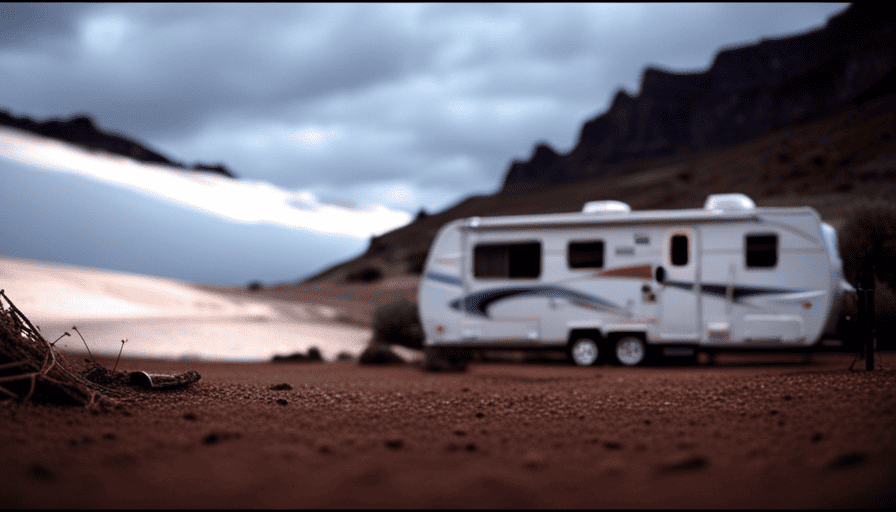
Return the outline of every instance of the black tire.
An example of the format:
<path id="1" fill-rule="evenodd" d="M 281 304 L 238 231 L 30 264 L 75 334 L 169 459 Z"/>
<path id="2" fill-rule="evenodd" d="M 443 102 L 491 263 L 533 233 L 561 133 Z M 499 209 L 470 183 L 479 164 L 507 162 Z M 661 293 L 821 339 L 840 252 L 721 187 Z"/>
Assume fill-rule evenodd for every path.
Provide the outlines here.
<path id="1" fill-rule="evenodd" d="M 585 367 L 595 365 L 599 360 L 600 350 L 598 341 L 591 337 L 583 336 L 574 340 L 569 344 L 567 352 L 570 362 L 575 365 Z"/>
<path id="2" fill-rule="evenodd" d="M 636 366 L 644 364 L 648 358 L 648 347 L 644 339 L 637 336 L 630 335 L 624 336 L 617 340 L 614 346 L 614 354 L 619 364 L 626 366 Z"/>

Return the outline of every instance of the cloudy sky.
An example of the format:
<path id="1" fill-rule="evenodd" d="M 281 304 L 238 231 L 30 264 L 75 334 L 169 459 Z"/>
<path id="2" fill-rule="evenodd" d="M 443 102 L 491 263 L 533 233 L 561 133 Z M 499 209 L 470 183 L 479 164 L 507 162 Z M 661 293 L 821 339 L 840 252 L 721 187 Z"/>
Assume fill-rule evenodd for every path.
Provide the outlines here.
<path id="1" fill-rule="evenodd" d="M 718 50 L 816 29 L 847 4 L 813 3 L 789 4 L 297 4 L 65 4 L 0 4 L 0 109 L 41 119 L 89 113 L 102 128 L 128 135 L 183 163 L 222 163 L 241 177 L 332 202 L 381 205 L 411 213 L 440 210 L 469 195 L 496 192 L 511 161 L 528 158 L 537 143 L 546 142 L 562 153 L 572 149 L 582 123 L 604 111 L 618 88 L 637 94 L 643 69 L 650 65 L 681 73 L 705 70 Z"/>

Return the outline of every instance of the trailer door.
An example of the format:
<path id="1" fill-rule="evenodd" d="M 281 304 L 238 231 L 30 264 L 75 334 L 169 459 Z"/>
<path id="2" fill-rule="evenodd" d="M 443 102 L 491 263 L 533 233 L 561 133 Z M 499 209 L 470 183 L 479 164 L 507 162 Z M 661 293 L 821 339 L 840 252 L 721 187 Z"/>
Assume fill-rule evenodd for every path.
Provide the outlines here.
<path id="1" fill-rule="evenodd" d="M 540 338 L 539 317 L 546 310 L 548 298 L 537 294 L 539 279 L 542 272 L 542 241 L 532 237 L 509 237 L 505 234 L 487 234 L 471 233 L 468 239 L 467 251 L 468 265 L 465 275 L 470 277 L 465 284 L 466 301 L 462 329 L 464 340 L 468 342 L 535 341 Z"/>
<path id="2" fill-rule="evenodd" d="M 661 340 L 676 341 L 697 341 L 699 334 L 699 323 L 700 319 L 699 302 L 698 262 L 699 246 L 698 231 L 695 226 L 670 228 L 665 232 L 662 256 L 662 264 L 657 268 L 655 276 L 660 283 L 657 300 L 659 325 L 657 330 Z"/>

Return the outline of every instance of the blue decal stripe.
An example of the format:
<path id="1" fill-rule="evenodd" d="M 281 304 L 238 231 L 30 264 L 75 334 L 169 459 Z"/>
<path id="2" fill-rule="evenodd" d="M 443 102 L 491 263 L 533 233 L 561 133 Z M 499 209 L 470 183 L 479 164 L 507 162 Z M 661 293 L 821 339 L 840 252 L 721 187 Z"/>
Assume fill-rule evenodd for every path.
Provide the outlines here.
<path id="1" fill-rule="evenodd" d="M 488 317 L 488 309 L 496 302 L 518 296 L 533 296 L 563 298 L 582 306 L 600 310 L 621 312 L 622 308 L 615 304 L 600 298 L 569 289 L 553 286 L 534 286 L 530 287 L 499 288 L 477 292 L 451 301 L 450 306 L 455 309 L 462 310 L 479 316 Z"/>
<path id="2" fill-rule="evenodd" d="M 463 281 L 458 277 L 432 272 L 428 272 L 425 276 L 425 278 L 441 282 L 452 285 L 461 286 Z"/>

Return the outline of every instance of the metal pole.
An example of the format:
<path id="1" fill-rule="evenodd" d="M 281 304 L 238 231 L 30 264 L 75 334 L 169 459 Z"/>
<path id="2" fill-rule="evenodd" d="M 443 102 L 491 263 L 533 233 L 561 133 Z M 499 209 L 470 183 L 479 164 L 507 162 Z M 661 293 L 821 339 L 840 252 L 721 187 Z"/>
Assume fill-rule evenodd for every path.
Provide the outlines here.
<path id="1" fill-rule="evenodd" d="M 857 327 L 855 334 L 858 338 L 857 343 L 859 355 L 864 358 L 866 354 L 865 351 L 867 344 L 867 321 L 866 298 L 864 287 L 865 282 L 864 275 L 865 274 L 864 267 L 860 267 L 859 272 L 856 290 L 857 304 Z"/>
<path id="2" fill-rule="evenodd" d="M 873 266 L 863 266 L 859 272 L 859 280 L 857 292 L 858 306 L 858 318 L 860 338 L 860 346 L 866 361 L 866 370 L 874 370 L 874 325 L 875 321 L 874 312 L 874 296 L 873 298 L 875 270 Z"/>

